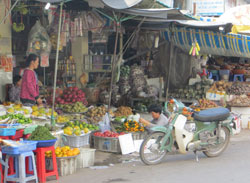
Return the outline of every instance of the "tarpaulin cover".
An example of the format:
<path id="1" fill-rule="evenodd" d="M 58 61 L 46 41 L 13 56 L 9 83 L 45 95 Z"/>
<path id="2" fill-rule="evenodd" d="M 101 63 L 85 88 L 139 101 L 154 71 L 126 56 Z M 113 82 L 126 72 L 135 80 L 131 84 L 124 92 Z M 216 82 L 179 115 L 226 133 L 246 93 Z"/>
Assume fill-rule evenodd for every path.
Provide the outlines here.
<path id="1" fill-rule="evenodd" d="M 173 52 L 171 64 L 170 74 L 169 83 L 169 89 L 180 88 L 187 85 L 187 84 L 192 72 L 192 57 L 178 47 L 174 47 Z M 157 72 L 159 75 L 164 77 L 165 86 L 167 86 L 167 79 L 169 75 L 170 59 L 170 44 L 167 43 L 160 47 L 159 48 L 159 52 L 154 65 L 153 66 L 153 72 Z"/>
<path id="2" fill-rule="evenodd" d="M 171 28 L 171 32 L 169 29 L 164 32 L 165 39 L 169 41 L 172 41 L 174 45 L 182 49 L 188 53 L 190 50 L 193 42 L 197 41 L 200 47 L 200 54 L 207 54 L 224 56 L 241 57 L 245 57 L 250 58 L 250 36 L 243 35 L 239 34 L 235 34 L 227 33 L 229 34 L 224 34 L 220 32 L 209 31 L 200 29 L 194 29 L 182 27 L 175 27 Z"/>
<path id="3" fill-rule="evenodd" d="M 232 8 L 228 10 L 222 15 L 217 19 L 217 21 L 224 22 L 229 22 L 233 24 L 234 25 L 232 29 L 232 33 L 245 33 L 249 34 L 250 32 L 250 5 L 242 5 L 244 6 L 239 6 Z"/>

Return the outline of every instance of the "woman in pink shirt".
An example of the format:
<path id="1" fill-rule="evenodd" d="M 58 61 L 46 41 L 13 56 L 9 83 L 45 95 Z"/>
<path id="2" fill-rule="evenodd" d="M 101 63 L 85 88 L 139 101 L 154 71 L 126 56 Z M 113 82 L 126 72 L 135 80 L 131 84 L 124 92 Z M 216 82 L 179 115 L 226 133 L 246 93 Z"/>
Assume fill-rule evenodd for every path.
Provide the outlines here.
<path id="1" fill-rule="evenodd" d="M 42 100 L 39 97 L 39 93 L 38 78 L 36 73 L 34 70 L 38 68 L 39 64 L 39 58 L 38 56 L 34 54 L 30 54 L 27 59 L 27 62 L 28 66 L 24 71 L 22 78 L 22 83 L 21 88 L 20 99 L 23 104 L 27 106 L 31 106 L 36 104 L 40 105 L 42 104 Z"/>

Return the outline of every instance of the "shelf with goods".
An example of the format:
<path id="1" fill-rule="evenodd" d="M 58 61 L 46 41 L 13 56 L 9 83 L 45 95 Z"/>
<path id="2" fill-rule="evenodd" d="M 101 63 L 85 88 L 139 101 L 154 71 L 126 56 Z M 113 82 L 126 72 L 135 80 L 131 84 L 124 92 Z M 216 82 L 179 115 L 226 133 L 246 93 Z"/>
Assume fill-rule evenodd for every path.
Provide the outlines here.
<path id="1" fill-rule="evenodd" d="M 60 60 L 58 64 L 58 71 L 60 72 L 61 76 L 61 77 L 63 80 L 63 85 L 67 86 L 65 87 L 75 86 L 76 84 L 76 64 L 73 58 L 74 57 L 71 57 L 67 58 L 63 59 L 65 60 Z"/>
<path id="2" fill-rule="evenodd" d="M 102 55 L 84 55 L 84 71 L 89 73 L 94 72 L 92 73 L 101 72 L 107 73 L 105 72 L 111 72 L 111 64 L 113 56 L 113 55 L 104 54 Z"/>

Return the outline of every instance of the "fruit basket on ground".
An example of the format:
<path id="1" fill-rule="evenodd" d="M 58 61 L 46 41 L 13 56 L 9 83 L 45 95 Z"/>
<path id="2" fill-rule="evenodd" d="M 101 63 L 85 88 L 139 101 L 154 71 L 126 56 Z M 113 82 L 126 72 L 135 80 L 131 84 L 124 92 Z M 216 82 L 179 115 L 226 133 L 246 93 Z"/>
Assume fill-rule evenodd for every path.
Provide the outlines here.
<path id="1" fill-rule="evenodd" d="M 144 139 L 144 138 L 147 133 L 145 131 L 144 127 L 136 121 L 132 120 L 128 120 L 124 122 L 120 127 L 116 127 L 117 132 L 133 133 L 132 134 L 132 136 L 134 140 L 143 139 Z"/>
<path id="2" fill-rule="evenodd" d="M 92 130 L 96 130 L 100 129 L 96 126 L 88 124 L 85 122 L 73 121 L 75 122 L 69 122 L 65 124 L 64 129 L 63 141 L 64 145 L 68 145 L 72 147 L 82 147 L 88 145 L 89 145 L 89 138 L 91 133 L 90 129 Z"/>
<path id="3" fill-rule="evenodd" d="M 55 153 L 57 162 L 58 172 L 59 175 L 62 176 L 70 175 L 76 172 L 77 168 L 77 157 L 80 153 L 80 150 L 77 148 L 71 148 L 68 146 L 64 146 L 62 147 L 58 147 L 55 149 Z M 47 151 L 45 154 L 46 158 L 46 169 L 49 170 L 53 169 L 52 162 L 52 153 L 51 151 Z"/>
<path id="4" fill-rule="evenodd" d="M 44 126 L 38 126 L 32 133 L 30 137 L 27 139 L 31 141 L 36 141 L 37 143 L 37 147 L 46 147 L 53 146 L 55 143 L 57 139 L 50 133 L 49 129 Z"/>
<path id="5" fill-rule="evenodd" d="M 66 158 L 77 157 L 75 156 L 79 155 L 80 151 L 78 148 L 71 148 L 68 146 L 64 146 L 62 147 L 57 147 L 55 150 L 55 154 L 57 158 Z M 46 152 L 45 153 L 45 154 L 47 158 L 51 158 L 52 156 L 52 151 L 48 151 Z"/>
<path id="6" fill-rule="evenodd" d="M 119 153 L 121 152 L 120 145 L 118 137 L 125 134 L 124 132 L 118 133 L 113 132 L 109 131 L 105 131 L 104 133 L 100 132 L 96 132 L 93 134 L 94 140 L 94 148 L 98 150 L 108 152 Z"/>

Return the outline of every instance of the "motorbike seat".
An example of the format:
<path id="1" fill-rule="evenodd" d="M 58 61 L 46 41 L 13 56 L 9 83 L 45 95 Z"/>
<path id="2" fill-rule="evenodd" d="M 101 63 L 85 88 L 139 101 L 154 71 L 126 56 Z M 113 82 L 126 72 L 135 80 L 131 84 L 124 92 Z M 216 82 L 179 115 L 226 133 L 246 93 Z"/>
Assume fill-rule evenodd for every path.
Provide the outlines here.
<path id="1" fill-rule="evenodd" d="M 197 113 L 194 113 L 194 119 L 202 122 L 207 122 L 218 121 L 222 121 L 228 118 L 230 114 L 230 112 L 227 108 L 219 107 L 217 108 L 213 108 L 201 111 Z"/>

